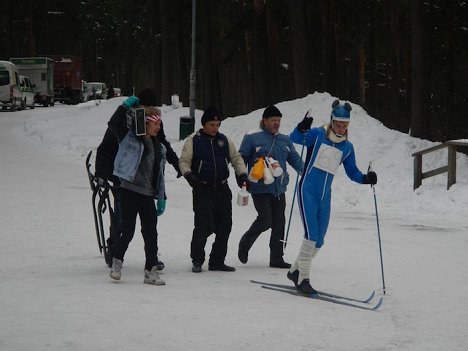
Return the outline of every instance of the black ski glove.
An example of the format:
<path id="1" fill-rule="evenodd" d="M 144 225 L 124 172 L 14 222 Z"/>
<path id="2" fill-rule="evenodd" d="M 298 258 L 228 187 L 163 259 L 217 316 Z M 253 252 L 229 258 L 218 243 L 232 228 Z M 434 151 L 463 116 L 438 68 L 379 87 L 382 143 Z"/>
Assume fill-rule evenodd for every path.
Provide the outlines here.
<path id="1" fill-rule="evenodd" d="M 368 184 L 375 185 L 377 182 L 377 176 L 375 172 L 371 171 L 370 171 L 365 175 L 363 177 L 362 183 L 364 184 Z"/>
<path id="2" fill-rule="evenodd" d="M 241 187 L 242 189 L 243 183 L 246 183 L 247 191 L 249 187 L 249 184 L 247 174 L 244 173 L 236 177 L 237 183 L 240 189 Z"/>
<path id="3" fill-rule="evenodd" d="M 191 172 L 187 172 L 184 176 L 187 181 L 192 188 L 194 188 L 201 184 L 200 180 Z"/>
<path id="4" fill-rule="evenodd" d="M 297 128 L 300 133 L 304 132 L 310 129 L 311 126 L 313 121 L 313 117 L 309 116 L 306 115 L 300 123 L 298 123 Z"/>
<path id="5" fill-rule="evenodd" d="M 104 188 L 109 187 L 109 184 L 107 180 L 99 177 L 97 177 L 96 180 L 97 185 L 100 187 Z"/>

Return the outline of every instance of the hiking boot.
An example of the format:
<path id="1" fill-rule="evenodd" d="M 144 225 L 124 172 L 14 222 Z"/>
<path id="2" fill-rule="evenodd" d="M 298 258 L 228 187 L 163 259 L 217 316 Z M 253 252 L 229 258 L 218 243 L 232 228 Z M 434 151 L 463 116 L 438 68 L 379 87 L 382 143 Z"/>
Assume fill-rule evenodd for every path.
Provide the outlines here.
<path id="1" fill-rule="evenodd" d="M 293 282 L 296 287 L 297 287 L 298 283 L 299 272 L 300 271 L 296 270 L 293 272 L 288 271 L 287 276 L 287 278 Z"/>
<path id="2" fill-rule="evenodd" d="M 300 291 L 306 294 L 317 294 L 317 292 L 310 284 L 309 279 L 304 279 L 300 284 L 295 287 Z"/>
<path id="3" fill-rule="evenodd" d="M 149 271 L 145 269 L 144 274 L 144 283 L 146 284 L 161 285 L 165 285 L 166 283 L 162 279 L 161 280 L 157 271 L 157 267 L 155 266 L 153 266 L 151 270 L 152 271 Z"/>
<path id="4" fill-rule="evenodd" d="M 121 272 L 123 261 L 115 258 L 113 258 L 112 261 L 112 266 L 110 274 L 111 279 L 120 280 L 121 276 Z"/>
<path id="5" fill-rule="evenodd" d="M 192 268 L 192 272 L 197 273 L 203 272 L 202 271 L 202 264 L 200 263 L 194 262 Z"/>
<path id="6" fill-rule="evenodd" d="M 158 271 L 162 271 L 165 267 L 165 264 L 157 258 L 157 261 L 155 266 Z"/>
<path id="7" fill-rule="evenodd" d="M 238 253 L 238 257 L 241 263 L 246 264 L 248 260 L 248 250 L 244 248 L 241 244 L 240 242 L 239 244 Z"/>
<path id="8" fill-rule="evenodd" d="M 216 271 L 233 272 L 237 270 L 234 267 L 230 266 L 227 265 L 223 263 L 224 264 L 213 265 L 209 265 L 208 269 L 210 270 L 208 271 Z"/>
<path id="9" fill-rule="evenodd" d="M 289 269 L 291 266 L 291 264 L 284 261 L 285 260 L 280 260 L 278 261 L 270 261 L 270 262 L 269 266 L 273 268 L 285 268 Z"/>

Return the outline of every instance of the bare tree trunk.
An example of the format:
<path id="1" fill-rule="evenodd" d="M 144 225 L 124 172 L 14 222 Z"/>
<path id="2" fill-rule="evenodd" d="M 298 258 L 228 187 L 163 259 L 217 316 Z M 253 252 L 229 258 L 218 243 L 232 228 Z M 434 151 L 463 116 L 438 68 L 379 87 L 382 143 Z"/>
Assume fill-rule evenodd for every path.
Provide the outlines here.
<path id="1" fill-rule="evenodd" d="M 311 78 L 309 66 L 308 47 L 308 37 L 306 23 L 306 8 L 304 0 L 289 0 L 289 15 L 291 30 L 291 48 L 293 64 L 294 89 L 293 96 L 300 97 L 307 95 L 309 91 L 309 82 Z"/>
<path id="2" fill-rule="evenodd" d="M 420 0 L 411 0 L 411 26 L 412 58 L 411 67 L 412 71 L 411 80 L 411 126 L 410 135 L 417 137 L 425 137 L 424 118 L 424 109 L 423 105 L 424 93 L 424 88 L 423 49 L 423 43 L 422 14 Z"/>

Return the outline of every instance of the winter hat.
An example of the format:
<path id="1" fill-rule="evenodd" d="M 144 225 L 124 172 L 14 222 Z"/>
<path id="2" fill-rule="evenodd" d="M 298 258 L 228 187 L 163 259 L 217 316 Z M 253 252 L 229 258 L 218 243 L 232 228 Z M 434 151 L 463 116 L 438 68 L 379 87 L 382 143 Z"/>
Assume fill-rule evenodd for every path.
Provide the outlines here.
<path id="1" fill-rule="evenodd" d="M 345 104 L 340 104 L 340 100 L 335 100 L 332 104 L 331 120 L 340 121 L 350 122 L 350 112 L 352 109 L 351 105 L 347 102 L 343 103 Z"/>
<path id="2" fill-rule="evenodd" d="M 204 125 L 205 125 L 206 122 L 211 121 L 221 121 L 221 119 L 217 110 L 214 106 L 209 106 L 204 112 L 201 119 L 201 124 Z"/>
<path id="3" fill-rule="evenodd" d="M 161 120 L 161 111 L 158 107 L 152 106 L 146 106 L 144 107 L 145 113 L 145 120 L 146 122 L 150 121 L 154 121 L 156 122 Z"/>
<path id="4" fill-rule="evenodd" d="M 282 115 L 278 108 L 273 105 L 269 105 L 264 111 L 262 115 L 262 118 L 278 117 L 282 117 Z"/>
<path id="5" fill-rule="evenodd" d="M 151 88 L 144 88 L 144 89 L 140 91 L 137 97 L 139 98 L 139 104 L 145 106 L 157 106 L 158 104 L 157 100 L 158 100 L 155 90 Z"/>

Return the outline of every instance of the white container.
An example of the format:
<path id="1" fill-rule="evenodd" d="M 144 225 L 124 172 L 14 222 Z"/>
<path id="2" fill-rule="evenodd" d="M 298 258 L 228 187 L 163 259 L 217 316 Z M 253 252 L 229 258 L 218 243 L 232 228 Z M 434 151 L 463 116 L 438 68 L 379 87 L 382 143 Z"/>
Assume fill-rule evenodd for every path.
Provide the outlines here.
<path id="1" fill-rule="evenodd" d="M 266 185 L 272 184 L 274 182 L 274 178 L 272 173 L 265 160 L 265 165 L 263 177 L 264 183 Z"/>
<path id="2" fill-rule="evenodd" d="M 267 157 L 266 160 L 267 160 L 267 164 L 269 167 L 273 176 L 276 177 L 278 177 L 282 175 L 283 174 L 283 170 L 278 161 L 274 159 L 271 157 Z"/>
<path id="3" fill-rule="evenodd" d="M 247 206 L 249 201 L 249 192 L 247 191 L 247 187 L 245 182 L 244 182 L 241 189 L 238 194 L 237 201 L 237 205 L 242 206 Z"/>

